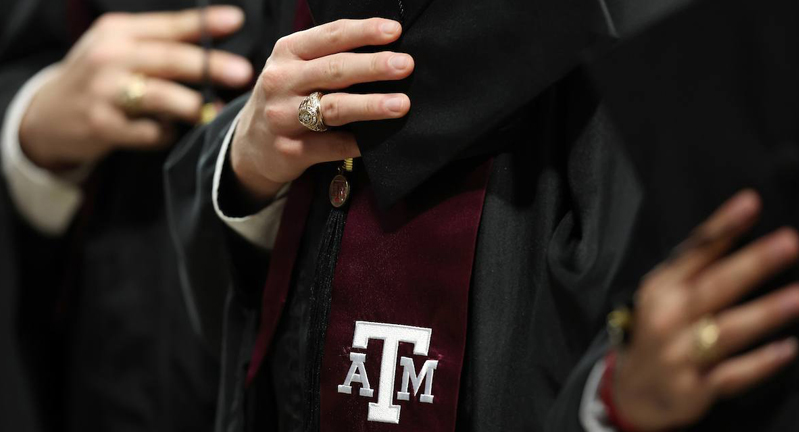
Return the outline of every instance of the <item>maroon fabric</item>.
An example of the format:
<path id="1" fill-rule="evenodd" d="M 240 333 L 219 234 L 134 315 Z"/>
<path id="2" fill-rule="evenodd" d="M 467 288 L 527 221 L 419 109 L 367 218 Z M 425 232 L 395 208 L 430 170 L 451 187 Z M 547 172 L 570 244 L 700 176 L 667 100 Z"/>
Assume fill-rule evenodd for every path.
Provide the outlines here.
<path id="1" fill-rule="evenodd" d="M 246 385 L 249 386 L 255 377 L 268 350 L 273 336 L 278 324 L 287 296 L 291 280 L 292 273 L 313 195 L 313 181 L 307 173 L 292 184 L 283 214 L 272 254 L 262 300 L 261 320 L 247 375 Z"/>
<path id="2" fill-rule="evenodd" d="M 354 191 L 333 281 L 331 313 L 326 337 L 321 382 L 321 431 L 452 431 L 455 427 L 458 393 L 466 339 L 468 296 L 477 234 L 491 161 L 476 165 L 473 161 L 445 170 L 425 188 L 386 212 L 378 210 L 371 188 L 367 186 Z M 400 406 L 399 425 L 366 420 L 370 402 L 376 403 L 379 397 L 383 340 L 370 339 L 366 350 L 352 348 L 356 320 L 432 329 L 428 356 L 414 355 L 412 343 L 400 343 L 395 363 L 395 377 L 391 403 Z M 399 362 L 402 356 L 413 358 L 417 374 L 426 360 L 438 360 L 432 387 L 433 403 L 422 403 L 419 398 L 424 392 L 424 382 L 416 397 L 410 387 L 410 401 L 398 401 L 403 369 Z M 351 394 L 339 393 L 338 386 L 344 383 L 351 365 L 350 352 L 366 353 L 365 369 L 374 397 L 360 396 L 361 384 L 352 383 Z"/>
<path id="3" fill-rule="evenodd" d="M 294 25 L 294 31 L 299 31 L 307 29 L 313 26 L 313 21 L 310 9 L 308 5 L 307 0 L 298 0 L 296 4 L 296 9 Z"/>

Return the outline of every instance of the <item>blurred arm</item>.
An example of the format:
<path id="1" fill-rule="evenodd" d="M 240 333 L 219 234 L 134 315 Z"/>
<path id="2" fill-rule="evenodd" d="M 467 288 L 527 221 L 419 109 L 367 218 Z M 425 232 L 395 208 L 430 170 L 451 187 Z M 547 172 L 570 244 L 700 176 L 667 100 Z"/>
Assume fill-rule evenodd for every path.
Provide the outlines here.
<path id="1" fill-rule="evenodd" d="M 2 160 L 2 173 L 6 180 L 11 198 L 15 208 L 28 224 L 43 234 L 58 236 L 65 233 L 83 200 L 83 194 L 79 186 L 89 173 L 90 167 L 84 166 L 64 173 L 56 174 L 37 166 L 28 159 L 21 149 L 19 138 L 19 128 L 26 110 L 36 93 L 53 75 L 56 65 L 45 68 L 35 75 L 24 84 L 8 106 L 2 126 L 1 144 Z"/>

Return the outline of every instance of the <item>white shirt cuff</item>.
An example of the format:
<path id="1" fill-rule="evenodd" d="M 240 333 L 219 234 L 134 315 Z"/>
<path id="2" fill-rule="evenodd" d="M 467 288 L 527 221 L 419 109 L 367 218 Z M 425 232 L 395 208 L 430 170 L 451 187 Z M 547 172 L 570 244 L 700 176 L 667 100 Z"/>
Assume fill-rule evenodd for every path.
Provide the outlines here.
<path id="1" fill-rule="evenodd" d="M 286 202 L 286 197 L 289 185 L 288 183 L 279 191 L 272 203 L 257 213 L 243 217 L 231 217 L 224 214 L 219 205 L 219 190 L 221 175 L 226 163 L 228 150 L 239 119 L 238 115 L 232 123 L 225 137 L 216 163 L 212 188 L 212 195 L 214 208 L 217 215 L 228 227 L 252 244 L 267 250 L 273 248 Z"/>
<path id="2" fill-rule="evenodd" d="M 56 236 L 65 233 L 82 203 L 84 195 L 78 184 L 85 179 L 91 168 L 87 166 L 62 174 L 56 174 L 37 166 L 26 157 L 21 148 L 19 138 L 19 130 L 23 117 L 36 93 L 54 76 L 56 64 L 42 70 L 26 82 L 15 96 L 9 106 L 3 121 L 0 148 L 2 155 L 2 172 L 5 177 L 14 206 L 28 224 L 44 234 Z"/>
<path id="3" fill-rule="evenodd" d="M 580 423 L 587 432 L 617 432 L 616 428 L 610 424 L 604 403 L 602 402 L 599 391 L 601 382 L 605 369 L 605 360 L 599 360 L 592 369 L 587 380 L 580 405 L 579 414 Z"/>

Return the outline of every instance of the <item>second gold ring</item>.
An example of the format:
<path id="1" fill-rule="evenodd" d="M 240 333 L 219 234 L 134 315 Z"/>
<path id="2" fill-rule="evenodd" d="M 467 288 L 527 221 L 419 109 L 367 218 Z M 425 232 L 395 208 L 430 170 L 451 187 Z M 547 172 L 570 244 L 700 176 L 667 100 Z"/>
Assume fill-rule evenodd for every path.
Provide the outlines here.
<path id="1" fill-rule="evenodd" d="M 134 74 L 130 80 L 120 93 L 119 102 L 124 111 L 131 115 L 136 115 L 141 111 L 142 101 L 145 97 L 147 85 L 145 76 L 141 74 Z"/>

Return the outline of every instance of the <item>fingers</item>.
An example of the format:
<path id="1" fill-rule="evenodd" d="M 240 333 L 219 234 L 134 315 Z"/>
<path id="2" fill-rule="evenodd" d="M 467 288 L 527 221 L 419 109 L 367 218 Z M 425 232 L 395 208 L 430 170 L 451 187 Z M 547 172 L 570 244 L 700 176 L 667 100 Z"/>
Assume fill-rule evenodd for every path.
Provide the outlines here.
<path id="1" fill-rule="evenodd" d="M 740 393 L 763 381 L 777 372 L 792 361 L 797 355 L 797 342 L 795 338 L 785 340 L 767 345 L 747 354 L 725 361 L 710 371 L 707 377 L 708 383 L 717 395 L 724 397 L 729 397 Z"/>
<path id="2" fill-rule="evenodd" d="M 410 107 L 410 100 L 405 94 L 379 94 L 361 95 L 341 93 L 323 95 L 321 101 L 322 115 L 327 126 L 342 126 L 353 122 L 389 119 L 402 117 L 407 114 Z"/>
<path id="3" fill-rule="evenodd" d="M 731 304 L 769 278 L 795 261 L 799 252 L 799 238 L 793 229 L 784 228 L 757 241 L 731 256 L 714 264 L 697 277 L 696 283 L 695 296 L 692 302 L 697 316 L 716 311 Z"/>
<path id="4" fill-rule="evenodd" d="M 377 18 L 362 20 L 341 20 L 318 26 L 308 30 L 296 33 L 281 39 L 275 47 L 275 52 L 288 54 L 305 60 L 309 60 L 366 46 L 376 46 L 385 45 L 397 40 L 402 32 L 401 25 L 395 21 Z"/>
<path id="5" fill-rule="evenodd" d="M 141 106 L 141 112 L 148 114 L 154 114 L 174 119 L 178 119 L 193 124 L 199 119 L 203 101 L 200 93 L 173 82 L 154 78 L 147 78 L 147 90 L 142 97 Z"/>
<path id="6" fill-rule="evenodd" d="M 670 281 L 690 278 L 721 256 L 733 245 L 737 238 L 749 229 L 755 221 L 759 213 L 761 205 L 760 199 L 756 192 L 749 190 L 745 190 L 738 193 L 724 204 L 693 233 L 691 237 L 678 247 L 671 262 L 667 264 L 663 271 L 668 273 L 667 277 Z"/>
<path id="7" fill-rule="evenodd" d="M 380 81 L 400 80 L 409 76 L 413 70 L 414 64 L 412 57 L 406 54 L 387 52 L 368 54 L 340 53 L 313 60 L 307 63 L 297 89 L 301 94 L 322 89 L 327 90 L 333 90 L 346 88 L 355 84 Z"/>
<path id="8" fill-rule="evenodd" d="M 346 132 L 331 132 L 319 133 L 309 132 L 295 139 L 282 137 L 275 142 L 275 146 L 282 154 L 310 162 L 309 165 L 320 163 L 343 160 L 342 159 L 360 157 L 360 153 L 353 135 Z"/>
<path id="9" fill-rule="evenodd" d="M 124 147 L 141 149 L 154 148 L 159 148 L 169 143 L 172 137 L 170 128 L 166 125 L 152 119 L 129 119 L 120 111 L 113 109 L 95 109 L 93 113 L 93 122 L 97 124 L 98 138 L 106 142 Z"/>
<path id="10" fill-rule="evenodd" d="M 140 44 L 126 60 L 130 67 L 136 72 L 165 79 L 196 83 L 204 78 L 205 54 L 202 48 L 185 44 L 170 42 L 151 42 Z M 217 84 L 233 87 L 243 86 L 250 82 L 252 75 L 252 67 L 248 61 L 242 57 L 222 51 L 210 51 L 209 64 L 210 79 Z"/>
<path id="11" fill-rule="evenodd" d="M 400 118 L 407 115 L 411 104 L 406 94 L 372 94 L 364 95 L 341 93 L 325 94 L 321 99 L 321 110 L 325 125 L 332 127 L 342 126 L 354 122 L 379 120 Z M 265 121 L 271 131 L 276 134 L 294 136 L 300 134 L 304 135 L 309 131 L 298 121 L 298 109 L 304 97 L 289 98 L 284 102 L 277 102 L 266 108 L 262 114 Z"/>
<path id="12" fill-rule="evenodd" d="M 196 41 L 200 39 L 203 25 L 201 19 L 201 12 L 198 8 L 175 12 L 156 12 L 125 15 L 125 19 L 119 19 L 117 25 L 121 26 L 117 31 L 125 31 L 134 36 L 143 39 L 163 39 L 177 41 Z M 245 16 L 240 8 L 229 6 L 213 6 L 206 10 L 205 23 L 208 34 L 213 37 L 220 37 L 228 35 L 236 31 L 242 26 Z"/>
<path id="13" fill-rule="evenodd" d="M 121 128 L 116 138 L 116 143 L 122 147 L 126 147 L 141 150 L 156 150 L 164 147 L 170 144 L 174 139 L 173 129 L 166 124 L 150 119 L 134 119 L 127 121 L 125 125 Z"/>
<path id="14" fill-rule="evenodd" d="M 725 358 L 747 347 L 766 335 L 771 333 L 795 320 L 799 315 L 799 285 L 794 285 L 723 313 L 718 318 L 719 338 L 716 350 L 721 358 Z"/>

